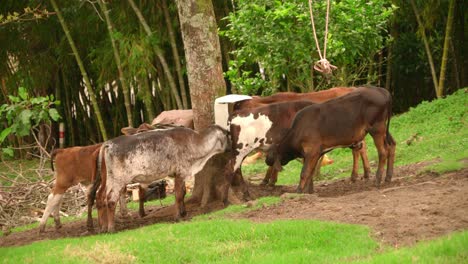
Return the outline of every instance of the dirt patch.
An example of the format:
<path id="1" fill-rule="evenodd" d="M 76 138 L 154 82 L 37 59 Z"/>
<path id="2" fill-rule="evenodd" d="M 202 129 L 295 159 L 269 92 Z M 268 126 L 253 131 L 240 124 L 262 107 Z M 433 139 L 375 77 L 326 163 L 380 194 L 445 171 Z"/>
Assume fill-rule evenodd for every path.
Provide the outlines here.
<path id="1" fill-rule="evenodd" d="M 375 188 L 372 181 L 360 180 L 353 184 L 347 179 L 317 182 L 315 186 L 316 193 L 311 195 L 293 196 L 284 193 L 294 193 L 296 186 L 263 187 L 255 185 L 250 186 L 249 190 L 252 197 L 256 198 L 264 196 L 282 196 L 283 203 L 269 207 L 230 216 L 234 218 L 245 218 L 261 222 L 282 219 L 314 219 L 366 225 L 370 226 L 374 235 L 379 241 L 396 247 L 439 236 L 458 230 L 468 229 L 468 171 L 468 167 L 460 171 L 441 175 L 420 171 L 428 163 L 421 163 L 397 168 L 395 174 L 405 176 L 396 178 L 389 184 L 383 186 L 379 189 Z M 7 236 L 0 237 L 0 247 L 29 244 L 35 241 L 92 235 L 86 232 L 86 220 L 81 220 L 64 224 L 57 232 L 52 225 L 48 225 L 44 234 L 39 234 L 37 229 L 14 233 Z M 130 218 L 116 218 L 116 231 L 132 229 L 156 223 L 167 222 L 173 222 L 174 206 L 152 206 L 147 208 L 148 215 L 142 219 L 138 217 L 137 212 L 133 212 Z M 222 203 L 214 203 L 202 209 L 192 204 L 187 204 L 189 217 L 217 210 L 223 208 Z"/>
<path id="2" fill-rule="evenodd" d="M 347 179 L 330 182 L 323 182 L 316 185 L 316 193 L 311 195 L 295 196 L 282 195 L 283 202 L 273 206 L 232 216 L 239 218 L 245 218 L 255 221 L 262 222 L 283 219 L 314 219 L 365 225 L 371 227 L 374 237 L 383 243 L 398 247 L 402 245 L 410 245 L 418 241 L 429 239 L 460 230 L 468 229 L 468 168 L 459 171 L 441 175 L 429 172 L 419 173 L 424 164 L 418 164 L 399 168 L 396 175 L 405 175 L 378 189 L 373 186 L 371 181 L 361 180 L 353 184 Z"/>

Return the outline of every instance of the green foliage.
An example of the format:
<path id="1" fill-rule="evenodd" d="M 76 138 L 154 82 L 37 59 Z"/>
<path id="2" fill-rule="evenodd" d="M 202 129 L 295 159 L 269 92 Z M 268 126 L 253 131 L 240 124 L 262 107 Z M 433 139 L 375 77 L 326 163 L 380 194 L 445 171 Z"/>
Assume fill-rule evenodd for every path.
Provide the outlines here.
<path id="1" fill-rule="evenodd" d="M 261 91 L 265 94 L 275 92 L 278 88 L 281 80 L 285 79 L 301 91 L 306 91 L 310 89 L 311 67 L 315 61 L 319 60 L 311 27 L 308 5 L 308 1 L 304 0 L 285 1 L 241 0 L 237 2 L 236 11 L 229 14 L 227 18 L 229 22 L 227 30 L 221 33 L 239 46 L 233 53 L 235 58 L 225 76 L 244 93 L 257 93 L 259 89 L 270 89 Z M 346 65 L 348 73 L 356 70 L 360 63 L 364 62 L 382 48 L 386 38 L 386 22 L 394 10 L 384 0 L 363 1 L 345 0 L 347 1 L 332 1 L 330 18 L 327 51 L 327 57 L 331 62 L 339 67 Z M 326 1 L 314 1 L 314 16 L 319 42 L 323 47 L 323 40 L 325 25 Z M 257 65 L 265 70 L 265 81 L 259 74 L 252 72 L 250 66 Z"/>
<path id="2" fill-rule="evenodd" d="M 58 112 L 54 107 L 60 104 L 60 101 L 56 100 L 53 95 L 42 97 L 31 97 L 24 87 L 20 87 L 18 90 L 18 96 L 9 95 L 8 97 L 11 102 L 10 104 L 4 104 L 0 106 L 0 121 L 6 121 L 7 127 L 0 132 L 0 145 L 3 143 L 7 136 L 11 134 L 19 137 L 23 137 L 30 134 L 31 130 L 35 128 L 42 123 L 50 123 L 52 120 L 57 121 L 61 118 Z M 10 155 L 12 154 L 12 150 L 8 148 L 2 150 L 4 154 Z"/>

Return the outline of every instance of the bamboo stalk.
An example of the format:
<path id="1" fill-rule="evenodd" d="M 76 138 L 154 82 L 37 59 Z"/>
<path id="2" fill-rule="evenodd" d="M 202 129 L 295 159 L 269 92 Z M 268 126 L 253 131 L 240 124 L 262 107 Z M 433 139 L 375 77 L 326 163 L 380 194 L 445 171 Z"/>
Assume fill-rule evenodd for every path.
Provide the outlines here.
<path id="1" fill-rule="evenodd" d="M 58 6 L 57 5 L 55 0 L 51 0 L 51 3 L 56 13 L 60 23 L 64 31 L 70 46 L 72 50 L 81 73 L 83 78 L 85 82 L 86 87 L 90 96 L 91 103 L 94 110 L 101 133 L 104 141 L 108 140 L 107 134 L 99 107 L 96 100 L 96 97 L 89 78 L 75 44 L 73 39 L 70 33 L 67 25 Z"/>

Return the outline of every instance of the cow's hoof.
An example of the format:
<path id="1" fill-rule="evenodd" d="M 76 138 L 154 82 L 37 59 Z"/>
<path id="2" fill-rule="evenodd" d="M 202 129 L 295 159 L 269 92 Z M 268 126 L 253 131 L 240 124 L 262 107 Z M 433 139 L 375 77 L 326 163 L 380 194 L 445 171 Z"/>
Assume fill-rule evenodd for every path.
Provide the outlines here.
<path id="1" fill-rule="evenodd" d="M 39 228 L 38 233 L 40 234 L 44 234 L 45 232 L 45 228 Z M 4 234 L 5 236 L 5 232 L 3 232 Z"/>
<path id="2" fill-rule="evenodd" d="M 180 214 L 181 216 L 182 217 L 188 216 L 187 215 L 187 211 L 183 210 L 183 212 L 182 210 Z"/>
<path id="3" fill-rule="evenodd" d="M 57 224 L 59 225 L 55 225 L 55 229 L 57 229 L 57 230 L 62 228 L 62 224 Z"/>

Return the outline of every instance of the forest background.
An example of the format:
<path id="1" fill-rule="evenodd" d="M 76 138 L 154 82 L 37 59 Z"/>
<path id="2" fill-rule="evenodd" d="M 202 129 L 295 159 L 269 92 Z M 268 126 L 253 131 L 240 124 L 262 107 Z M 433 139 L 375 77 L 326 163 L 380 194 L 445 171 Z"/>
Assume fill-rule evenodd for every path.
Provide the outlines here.
<path id="1" fill-rule="evenodd" d="M 0 3 L 0 60 L 4 62 L 0 64 L 0 141 L 3 153 L 21 157 L 23 153 L 15 149 L 41 139 L 42 124 L 52 123 L 52 138 L 58 138 L 58 121 L 65 123 L 66 139 L 65 146 L 87 145 L 120 135 L 120 128 L 149 122 L 162 111 L 173 109 L 191 109 L 193 100 L 189 85 L 180 19 L 176 1 L 160 0 L 155 1 L 135 0 L 121 1 L 83 0 L 19 1 L 7 0 Z M 387 88 L 393 94 L 393 113 L 401 113 L 422 101 L 442 97 L 468 85 L 466 41 L 467 0 L 370 0 L 332 0 L 327 41 L 327 59 L 339 68 L 326 77 L 313 70 L 313 64 L 320 59 L 311 28 L 308 0 L 275 1 L 271 0 L 248 0 L 226 1 L 200 1 L 213 7 L 217 27 L 210 27 L 219 37 L 226 88 L 220 95 L 232 93 L 255 95 L 267 95 L 282 91 L 309 92 L 340 86 L 374 85 Z M 326 1 L 312 1 L 318 40 L 322 50 L 325 30 Z M 28 137 L 31 127 L 37 132 Z"/>

